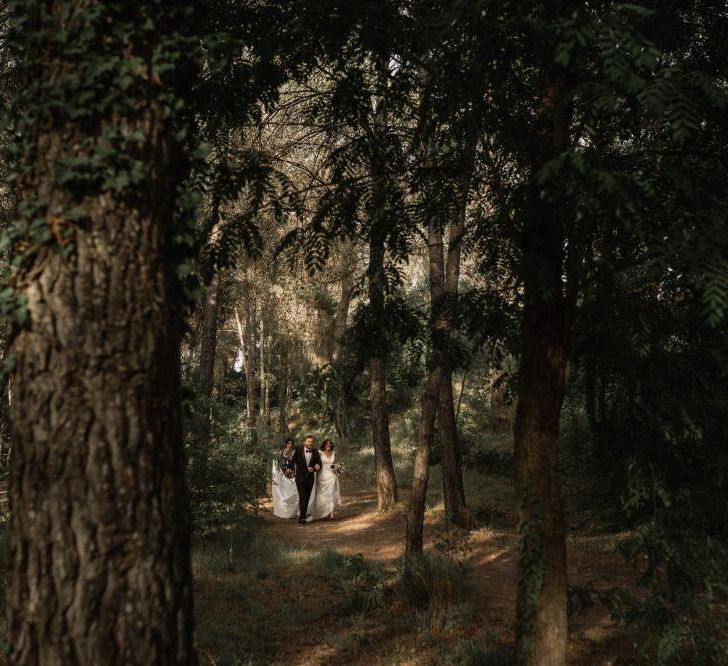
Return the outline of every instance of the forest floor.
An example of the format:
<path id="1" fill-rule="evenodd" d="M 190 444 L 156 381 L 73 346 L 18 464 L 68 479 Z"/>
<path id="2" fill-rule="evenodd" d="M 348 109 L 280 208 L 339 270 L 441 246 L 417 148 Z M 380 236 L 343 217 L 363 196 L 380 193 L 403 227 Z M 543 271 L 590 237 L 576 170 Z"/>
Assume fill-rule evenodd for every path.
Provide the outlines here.
<path id="1" fill-rule="evenodd" d="M 295 521 L 274 518 L 269 501 L 263 501 L 257 523 L 198 545 L 193 556 L 196 584 L 198 643 L 203 664 L 231 665 L 244 664 L 424 664 L 512 664 L 517 566 L 513 488 L 509 476 L 468 471 L 464 477 L 470 505 L 481 525 L 471 533 L 446 527 L 439 495 L 439 468 L 433 468 L 425 527 L 426 549 L 432 556 L 431 566 L 423 575 L 423 590 L 430 603 L 422 603 L 422 590 L 404 590 L 399 580 L 406 521 L 404 501 L 394 512 L 376 513 L 376 496 L 361 479 L 343 479 L 344 505 L 332 521 L 319 521 L 300 528 Z M 609 610 L 595 599 L 600 593 L 617 588 L 635 588 L 637 574 L 616 549 L 621 535 L 581 519 L 571 528 L 568 545 L 569 571 L 574 611 L 570 618 L 569 658 L 572 664 L 604 665 L 633 663 L 632 637 L 626 628 L 611 621 Z"/>

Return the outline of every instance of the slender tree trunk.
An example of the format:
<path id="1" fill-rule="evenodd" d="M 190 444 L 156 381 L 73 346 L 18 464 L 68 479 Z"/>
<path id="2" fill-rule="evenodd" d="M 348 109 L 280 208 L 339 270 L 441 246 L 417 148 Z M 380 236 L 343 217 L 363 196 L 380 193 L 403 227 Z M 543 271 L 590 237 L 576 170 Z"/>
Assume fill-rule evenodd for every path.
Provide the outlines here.
<path id="1" fill-rule="evenodd" d="M 226 386 L 227 370 L 227 358 L 223 357 L 222 361 L 219 365 L 218 393 L 218 399 L 222 401 L 225 397 Z"/>
<path id="2" fill-rule="evenodd" d="M 218 314 L 219 310 L 220 276 L 216 273 L 209 277 L 204 286 L 205 293 L 204 298 L 200 342 L 198 382 L 198 396 L 208 400 L 211 396 L 214 383 L 214 374 L 216 355 Z"/>
<path id="3" fill-rule="evenodd" d="M 506 373 L 502 373 L 491 383 L 490 396 L 490 427 L 495 432 L 510 432 L 513 428 L 513 409 L 506 399 L 507 394 Z"/>
<path id="4" fill-rule="evenodd" d="M 449 371 L 444 371 L 439 393 L 439 408 L 438 415 L 440 427 L 440 436 L 442 455 L 442 469 L 444 500 L 447 518 L 449 522 L 470 530 L 475 524 L 474 518 L 466 506 L 465 495 L 462 473 L 461 454 L 460 450 L 452 386 L 452 378 Z"/>
<path id="5" fill-rule="evenodd" d="M 447 519 L 452 523 L 469 529 L 474 526 L 475 520 L 466 506 L 459 444 L 452 386 L 452 366 L 449 352 L 444 357 L 444 367 L 439 397 L 439 416 L 442 458 L 442 475 L 445 506 Z M 471 130 L 468 134 L 464 143 L 465 166 L 459 188 L 459 199 L 456 219 L 451 226 L 448 240 L 444 292 L 445 343 L 449 346 L 457 315 L 457 304 L 459 292 L 460 265 L 463 236 L 465 232 L 466 213 L 477 143 L 477 133 Z"/>
<path id="6" fill-rule="evenodd" d="M 520 504 L 519 521 L 519 577 L 517 603 L 517 645 L 520 662 L 529 665 L 561 666 L 566 663 L 567 637 L 567 585 L 565 522 L 557 472 L 557 443 L 561 410 L 567 384 L 573 302 L 568 301 L 563 281 L 565 224 L 568 208 L 555 191 L 547 200 L 540 195 L 541 187 L 533 183 L 524 227 L 522 248 L 525 271 L 522 352 L 519 376 L 519 394 L 515 424 L 516 489 Z M 536 169 L 553 155 L 561 153 L 567 146 L 567 113 L 560 101 L 564 83 L 556 81 L 546 85 L 543 95 L 543 114 L 551 125 L 551 132 L 542 136 L 541 153 L 537 156 Z"/>
<path id="7" fill-rule="evenodd" d="M 386 511 L 394 507 L 398 500 L 398 493 L 391 452 L 386 385 L 386 369 L 385 350 L 382 344 L 377 344 L 369 362 L 371 415 L 373 446 L 375 455 L 376 481 L 379 511 Z M 369 273 L 369 297 L 376 322 L 381 322 L 384 308 L 384 239 L 381 233 L 373 232 L 370 244 Z"/>
<path id="8" fill-rule="evenodd" d="M 386 140 L 387 116 L 385 98 L 379 97 L 374 100 L 375 106 L 374 132 L 371 144 L 370 174 L 372 183 L 372 195 L 368 212 L 371 225 L 369 231 L 369 262 L 367 272 L 369 299 L 373 322 L 373 346 L 369 364 L 371 417 L 379 511 L 385 511 L 394 507 L 398 500 L 398 492 L 391 451 L 386 385 L 386 332 L 383 328 L 385 308 L 384 259 L 388 220 L 387 213 L 386 181 L 388 177 L 386 156 L 381 148 Z M 380 82 L 384 83 L 388 76 L 388 63 L 381 59 L 378 63 Z"/>
<path id="9" fill-rule="evenodd" d="M 467 379 L 467 373 L 464 373 L 460 384 L 460 389 L 459 394 L 455 416 L 456 426 L 459 422 L 462 403 L 463 395 L 464 397 L 465 386 Z"/>
<path id="10" fill-rule="evenodd" d="M 238 332 L 240 346 L 243 354 L 243 362 L 246 379 L 246 405 L 248 426 L 255 437 L 256 418 L 255 405 L 255 392 L 256 394 L 254 359 L 255 339 L 255 328 L 254 326 L 255 316 L 253 311 L 256 304 L 248 302 L 246 305 L 246 317 L 245 322 L 242 321 L 237 306 L 234 310 Z"/>
<path id="11" fill-rule="evenodd" d="M 335 341 L 331 361 L 334 374 L 334 421 L 337 432 L 343 443 L 347 444 L 350 438 L 345 389 L 345 379 L 343 364 L 344 340 L 348 324 L 348 316 L 350 305 L 354 290 L 353 274 L 347 271 L 342 277 L 341 294 L 337 306 L 335 321 Z"/>
<path id="12" fill-rule="evenodd" d="M 394 507 L 398 500 L 398 494 L 389 437 L 389 423 L 386 390 L 386 366 L 383 358 L 377 356 L 370 359 L 370 385 L 371 415 L 376 473 L 376 482 L 378 497 L 378 511 L 387 511 Z"/>
<path id="13" fill-rule="evenodd" d="M 264 407 L 263 414 L 266 426 L 270 428 L 271 426 L 271 380 L 273 375 L 270 369 L 272 362 L 273 339 L 270 333 L 267 338 L 266 347 L 268 355 L 267 367 L 269 368 L 266 377 L 265 390 L 263 399 Z"/>
<path id="14" fill-rule="evenodd" d="M 287 350 L 285 346 L 281 356 L 281 373 L 279 387 L 279 431 L 282 433 L 288 433 L 287 411 L 290 373 Z"/>
<path id="15" fill-rule="evenodd" d="M 445 357 L 447 349 L 448 324 L 442 304 L 445 287 L 445 272 L 442 231 L 434 221 L 430 221 L 428 232 L 428 244 L 430 279 L 431 311 L 430 325 L 432 348 L 428 365 L 428 375 L 426 380 L 421 403 L 421 416 L 407 519 L 405 561 L 405 575 L 409 577 L 416 575 L 418 561 L 423 553 L 423 529 L 430 462 L 440 390 L 445 368 Z"/>
<path id="16" fill-rule="evenodd" d="M 255 364 L 256 318 L 255 303 L 249 303 L 246 312 L 246 350 L 245 359 L 246 381 L 248 386 L 247 395 L 247 404 L 248 424 L 251 429 L 255 429 L 257 421 L 255 408 L 257 388 L 255 378 Z"/>
<path id="17" fill-rule="evenodd" d="M 169 260 L 174 229 L 176 192 L 187 168 L 185 157 L 175 138 L 181 129 L 166 106 L 178 99 L 169 81 L 188 82 L 195 77 L 194 65 L 158 75 L 156 61 L 185 63 L 185 55 L 167 59 L 175 30 L 185 30 L 185 3 L 137 1 L 126 6 L 115 21 L 99 20 L 95 4 L 63 2 L 43 3 L 31 3 L 24 54 L 25 86 L 33 86 L 23 135 L 30 144 L 24 153 L 19 186 L 21 201 L 41 204 L 25 222 L 36 225 L 41 215 L 57 247 L 40 244 L 27 257 L 16 286 L 27 303 L 28 324 L 17 331 L 11 350 L 14 356 L 11 411 L 13 446 L 10 477 L 9 572 L 8 592 L 10 663 L 22 665 L 194 664 L 189 510 L 184 478 L 180 377 L 181 291 Z M 106 160 L 109 136 L 121 136 L 115 160 L 79 187 L 59 177 L 58 165 L 90 159 Z M 80 86 L 69 86 L 68 74 L 88 62 L 107 62 L 115 73 L 123 65 L 133 81 L 122 89 L 115 74 Z M 145 174 L 144 182 L 131 186 L 108 184 L 129 162 Z M 82 123 L 68 113 L 80 109 L 100 109 L 91 121 Z M 160 14 L 164 17 L 155 30 L 138 33 L 133 29 Z M 126 58 L 141 59 L 132 70 Z"/>
<path id="18" fill-rule="evenodd" d="M 259 365 L 260 369 L 260 399 L 259 412 L 261 417 L 265 417 L 265 401 L 267 377 L 266 356 L 265 357 L 266 343 L 265 310 L 261 307 L 260 333 L 259 356 L 260 361 Z"/>

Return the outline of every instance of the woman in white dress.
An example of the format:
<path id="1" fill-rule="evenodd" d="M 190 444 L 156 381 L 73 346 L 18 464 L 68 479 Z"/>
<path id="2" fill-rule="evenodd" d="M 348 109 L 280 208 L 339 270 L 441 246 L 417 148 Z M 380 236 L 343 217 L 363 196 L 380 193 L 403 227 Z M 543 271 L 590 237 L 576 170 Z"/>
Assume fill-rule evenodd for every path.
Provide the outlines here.
<path id="1" fill-rule="evenodd" d="M 334 445 L 331 439 L 327 438 L 323 442 L 320 448 L 322 467 L 317 475 L 315 487 L 315 496 L 311 511 L 313 520 L 328 518 L 333 519 L 336 508 L 342 504 L 339 481 L 338 477 L 333 468 L 335 461 Z"/>
<path id="2" fill-rule="evenodd" d="M 272 480 L 273 511 L 275 516 L 289 519 L 298 517 L 299 501 L 295 480 L 295 467 L 291 461 L 295 448 L 295 441 L 289 437 L 285 442 L 279 457 L 273 461 Z"/>

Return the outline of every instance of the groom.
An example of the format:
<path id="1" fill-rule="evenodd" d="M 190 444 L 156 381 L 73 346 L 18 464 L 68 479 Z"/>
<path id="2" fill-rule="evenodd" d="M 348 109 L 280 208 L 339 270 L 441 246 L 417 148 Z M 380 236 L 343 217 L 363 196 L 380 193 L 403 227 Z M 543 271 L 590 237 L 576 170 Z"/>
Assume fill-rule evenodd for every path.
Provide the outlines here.
<path id="1" fill-rule="evenodd" d="M 306 515 L 309 502 L 315 479 L 315 473 L 321 469 L 321 460 L 319 452 L 315 447 L 315 441 L 313 437 L 309 435 L 304 440 L 304 445 L 301 447 L 297 447 L 291 460 L 296 469 L 295 480 L 299 497 L 299 525 L 306 525 Z"/>

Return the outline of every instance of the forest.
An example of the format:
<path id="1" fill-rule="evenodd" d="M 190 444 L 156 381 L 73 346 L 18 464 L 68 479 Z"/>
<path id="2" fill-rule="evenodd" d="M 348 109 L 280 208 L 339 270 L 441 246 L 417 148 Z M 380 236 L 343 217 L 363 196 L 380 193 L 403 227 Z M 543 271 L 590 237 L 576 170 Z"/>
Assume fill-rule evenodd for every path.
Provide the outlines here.
<path id="1" fill-rule="evenodd" d="M 0 5 L 0 595 L 0 664 L 89 666 L 322 664 L 481 665 L 728 665 L 728 6 L 724 0 L 587 0 L 1 0 Z M 283 489 L 289 489 L 290 515 L 280 513 Z"/>

